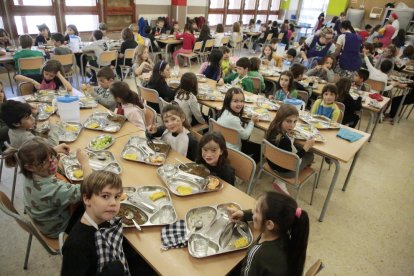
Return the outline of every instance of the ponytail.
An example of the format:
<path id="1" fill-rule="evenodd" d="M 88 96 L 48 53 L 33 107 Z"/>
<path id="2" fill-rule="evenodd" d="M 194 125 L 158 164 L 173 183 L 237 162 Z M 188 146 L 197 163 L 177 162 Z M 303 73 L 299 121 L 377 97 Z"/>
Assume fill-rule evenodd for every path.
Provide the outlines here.
<path id="1" fill-rule="evenodd" d="M 143 102 L 137 93 L 136 93 L 130 89 L 128 84 L 124 82 L 119 81 L 115 81 L 112 85 L 111 84 L 110 91 L 115 98 L 119 98 L 125 103 L 129 103 L 135 105 L 136 105 L 142 109 L 144 108 L 144 106 Z"/>
<path id="2" fill-rule="evenodd" d="M 309 232 L 309 218 L 307 212 L 302 209 L 299 218 L 296 213 L 296 216 L 290 230 L 290 238 L 287 247 L 288 264 L 289 268 L 290 275 L 296 276 L 295 275 L 299 276 L 303 275 L 303 272 L 306 256 Z"/>
<path id="3" fill-rule="evenodd" d="M 18 159 L 17 157 L 18 149 L 11 147 L 10 147 L 3 153 L 5 161 L 6 166 L 10 167 L 14 167 L 18 165 Z"/>

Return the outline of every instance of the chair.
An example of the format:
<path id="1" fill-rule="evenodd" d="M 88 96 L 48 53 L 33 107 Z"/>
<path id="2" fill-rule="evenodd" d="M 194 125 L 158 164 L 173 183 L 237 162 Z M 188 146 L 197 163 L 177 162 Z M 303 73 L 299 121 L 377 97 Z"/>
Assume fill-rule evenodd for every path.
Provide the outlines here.
<path id="1" fill-rule="evenodd" d="M 18 59 L 18 74 L 22 74 L 22 70 L 34 70 L 38 69 L 40 73 L 43 66 L 44 62 L 45 61 L 43 57 L 31 57 L 29 58 L 22 58 Z"/>
<path id="2" fill-rule="evenodd" d="M 27 269 L 28 265 L 28 261 L 30 253 L 32 239 L 34 235 L 41 244 L 50 255 L 59 255 L 60 253 L 59 247 L 60 248 L 58 239 L 54 239 L 48 238 L 41 234 L 32 223 L 20 215 L 14 207 L 12 203 L 9 199 L 4 193 L 0 191 L 0 209 L 6 214 L 10 216 L 15 219 L 19 226 L 25 231 L 29 233 L 29 237 L 26 251 L 24 265 L 23 269 Z"/>
<path id="3" fill-rule="evenodd" d="M 33 83 L 29 82 L 22 82 L 18 84 L 18 96 L 21 96 L 33 94 L 34 90 L 34 86 Z"/>
<path id="4" fill-rule="evenodd" d="M 225 36 L 221 39 L 220 46 L 228 46 L 230 39 L 230 37 L 229 36 Z"/>
<path id="5" fill-rule="evenodd" d="M 11 199 L 11 203 L 14 204 L 14 200 L 16 184 L 17 177 L 18 171 L 18 164 L 16 164 L 16 166 L 14 168 L 14 173 L 12 186 Z M 12 146 L 6 141 L 5 140 L 4 144 L 8 150 Z M 2 156 L 1 168 L 3 165 L 3 159 L 4 157 Z M 15 157 L 17 161 L 17 153 L 15 153 Z"/>
<path id="6" fill-rule="evenodd" d="M 212 39 L 206 40 L 205 45 L 203 50 L 200 54 L 200 55 L 204 61 L 205 60 L 206 60 L 208 56 L 211 52 L 211 50 L 214 46 L 215 40 L 214 38 Z"/>
<path id="7" fill-rule="evenodd" d="M 210 131 L 215 131 L 221 133 L 224 137 L 226 142 L 236 145 L 240 148 L 241 148 L 241 139 L 240 135 L 238 131 L 221 125 L 215 120 L 211 118 L 209 120 Z"/>
<path id="8" fill-rule="evenodd" d="M 309 98 L 309 93 L 307 91 L 303 91 L 299 90 L 297 91 L 298 93 L 298 98 L 305 102 L 305 106 L 306 108 Z"/>
<path id="9" fill-rule="evenodd" d="M 267 36 L 265 41 L 263 42 L 265 43 L 261 43 L 257 44 L 261 46 L 259 47 L 262 47 L 266 45 L 270 44 L 270 42 L 273 36 L 273 33 L 269 33 Z"/>
<path id="10" fill-rule="evenodd" d="M 253 84 L 254 93 L 257 94 L 261 94 L 262 92 L 261 86 L 261 82 L 260 78 L 256 77 L 251 77 Z"/>
<path id="11" fill-rule="evenodd" d="M 168 102 L 163 99 L 164 98 L 159 97 L 158 100 L 159 98 L 159 102 L 160 112 L 162 112 L 163 108 L 168 105 L 172 103 L 170 103 Z"/>
<path id="12" fill-rule="evenodd" d="M 282 32 L 278 34 L 278 40 L 281 41 L 283 39 L 284 35 L 284 33 Z"/>
<path id="13" fill-rule="evenodd" d="M 203 43 L 203 41 L 198 41 L 200 42 L 196 42 L 193 48 L 193 49 L 192 53 L 180 53 L 176 56 L 181 56 L 187 58 L 188 58 L 190 67 L 191 67 L 191 59 L 196 58 L 199 65 L 200 65 L 200 56 Z"/>
<path id="14" fill-rule="evenodd" d="M 239 50 L 239 54 L 241 54 L 241 52 L 243 45 L 243 37 L 242 35 L 238 35 L 235 42 L 234 48 L 232 48 L 232 53 L 234 56 L 234 52 L 238 49 Z"/>
<path id="15" fill-rule="evenodd" d="M 370 86 L 371 90 L 375 90 L 379 92 L 379 93 L 383 93 L 381 92 L 384 91 L 385 87 L 385 83 L 383 82 L 378 81 L 370 79 L 368 79 L 364 82 Z"/>
<path id="16" fill-rule="evenodd" d="M 243 182 L 247 183 L 247 194 L 251 195 L 250 194 L 253 181 L 256 169 L 256 164 L 254 160 L 249 156 L 239 151 L 229 148 L 228 149 L 228 158 L 230 162 L 231 167 L 235 169 L 235 175 L 243 181 Z"/>
<path id="17" fill-rule="evenodd" d="M 338 107 L 339 108 L 341 112 L 339 117 L 338 119 L 338 123 L 342 123 L 343 118 L 345 110 L 345 105 L 343 103 L 339 102 L 335 102 Z"/>
<path id="18" fill-rule="evenodd" d="M 193 135 L 197 142 L 200 143 L 201 139 L 202 139 L 203 135 L 202 135 L 198 132 L 191 130 L 190 131 Z"/>
<path id="19" fill-rule="evenodd" d="M 166 53 L 163 51 L 161 51 L 161 47 L 158 45 L 157 41 L 154 40 L 154 45 L 160 50 L 155 52 L 152 46 L 151 41 L 148 42 L 150 42 L 149 45 L 149 50 L 152 55 L 153 62 L 156 63 L 156 57 L 161 56 L 162 59 L 162 55 Z"/>
<path id="20" fill-rule="evenodd" d="M 139 88 L 140 95 L 142 99 L 148 102 L 152 103 L 159 104 L 159 96 L 157 91 L 153 89 L 147 88 L 140 85 L 137 85 Z"/>
<path id="21" fill-rule="evenodd" d="M 127 59 L 128 59 L 132 60 L 134 56 L 135 49 L 126 49 L 124 54 L 123 63 L 124 64 L 118 66 L 122 69 L 121 70 L 122 79 L 124 79 L 130 74 L 131 70 L 131 66 L 127 65 L 125 65 Z"/>
<path id="22" fill-rule="evenodd" d="M 101 53 L 98 59 L 100 64 L 99 63 L 97 67 L 89 64 L 90 69 L 94 70 L 97 73 L 100 69 L 101 68 L 107 66 L 111 66 L 112 69 L 116 68 L 117 64 L 118 52 L 117 50 L 114 50 L 110 51 L 105 51 Z M 115 62 L 115 66 L 110 65 L 112 64 L 110 63 Z M 104 65 L 99 65 L 101 64 L 106 64 Z M 115 74 L 116 76 L 116 71 Z"/>
<path id="23" fill-rule="evenodd" d="M 209 128 L 209 125 L 205 123 L 202 124 L 200 123 L 197 124 L 191 127 L 191 131 L 199 133 L 199 132 L 204 131 L 204 130 Z"/>
<path id="24" fill-rule="evenodd" d="M 262 141 L 260 168 L 256 181 L 260 178 L 262 171 L 272 176 L 281 180 L 297 189 L 295 200 L 297 200 L 300 190 L 306 181 L 307 182 L 314 175 L 314 182 L 310 203 L 311 205 L 313 200 L 314 191 L 318 177 L 318 172 L 309 167 L 305 167 L 302 171 L 299 171 L 301 160 L 297 154 L 283 150 L 273 145 L 267 140 Z M 291 171 L 295 171 L 295 177 L 291 178 L 286 178 L 279 175 L 271 168 L 267 160 L 281 167 Z"/>
<path id="25" fill-rule="evenodd" d="M 156 123 L 157 115 L 156 111 L 152 108 L 150 106 L 146 105 L 145 108 L 145 122 L 147 126 Z"/>
<path id="26" fill-rule="evenodd" d="M 305 274 L 305 276 L 314 276 L 320 272 L 324 267 L 324 266 L 321 260 L 319 259 L 309 268 Z"/>
<path id="27" fill-rule="evenodd" d="M 77 85 L 79 83 L 78 76 L 76 68 L 76 62 L 74 54 L 68 54 L 64 55 L 53 55 L 52 59 L 59 61 L 63 66 L 71 66 L 71 68 L 69 71 L 65 72 L 65 78 L 69 79 L 69 78 L 73 80 L 74 76 L 76 77 L 76 81 Z"/>

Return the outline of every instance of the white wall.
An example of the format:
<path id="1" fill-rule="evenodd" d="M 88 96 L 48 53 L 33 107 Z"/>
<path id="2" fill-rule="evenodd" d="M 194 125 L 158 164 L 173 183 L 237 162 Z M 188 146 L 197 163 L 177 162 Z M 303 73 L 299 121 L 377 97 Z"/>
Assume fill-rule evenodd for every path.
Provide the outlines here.
<path id="1" fill-rule="evenodd" d="M 209 1 L 207 0 L 187 0 L 187 6 L 198 6 L 207 7 L 209 5 Z"/>
<path id="2" fill-rule="evenodd" d="M 135 4 L 138 5 L 140 4 L 145 5 L 171 5 L 171 0 L 150 0 L 152 1 L 144 0 L 135 0 Z"/>

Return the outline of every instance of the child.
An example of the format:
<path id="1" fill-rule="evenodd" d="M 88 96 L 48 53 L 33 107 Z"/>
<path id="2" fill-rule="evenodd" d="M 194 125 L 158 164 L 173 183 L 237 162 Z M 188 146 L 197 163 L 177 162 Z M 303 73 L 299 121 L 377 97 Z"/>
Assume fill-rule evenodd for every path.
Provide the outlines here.
<path id="1" fill-rule="evenodd" d="M 6 30 L 5 30 L 2 28 L 0 28 L 0 48 L 4 48 L 4 49 L 11 45 L 11 40 L 9 35 Z"/>
<path id="2" fill-rule="evenodd" d="M 42 25 L 37 25 L 37 27 L 39 31 L 39 35 L 36 37 L 35 42 L 35 46 L 40 46 L 39 44 L 43 45 L 44 44 L 46 45 L 50 39 L 51 34 L 49 29 L 47 25 L 45 24 L 40 24 Z"/>
<path id="3" fill-rule="evenodd" d="M 273 58 L 273 53 L 274 51 L 271 45 L 265 45 L 263 48 L 262 53 L 260 57 L 261 60 L 264 65 L 272 66 L 276 66 L 275 60 Z"/>
<path id="4" fill-rule="evenodd" d="M 285 71 L 281 73 L 278 83 L 278 89 L 274 94 L 269 96 L 270 99 L 274 99 L 278 101 L 284 101 L 287 97 L 288 99 L 293 98 L 297 98 L 297 91 L 294 87 L 294 78 L 293 74 L 289 71 Z"/>
<path id="5" fill-rule="evenodd" d="M 285 55 L 284 56 L 284 57 L 279 56 L 275 54 L 273 56 L 274 59 L 277 67 L 282 67 L 283 65 L 283 61 L 285 60 L 289 62 L 291 64 L 297 61 L 296 55 L 297 53 L 295 49 L 293 48 L 291 48 L 287 50 Z"/>
<path id="6" fill-rule="evenodd" d="M 238 22 L 234 22 L 232 26 L 232 33 L 230 37 L 229 43 L 229 47 L 234 48 L 236 47 L 238 39 L 242 36 L 242 33 L 240 31 L 240 24 Z"/>
<path id="7" fill-rule="evenodd" d="M 223 57 L 220 65 L 221 71 L 224 77 L 228 76 L 232 71 L 233 67 L 233 65 L 230 61 L 230 48 L 227 47 L 227 46 L 224 46 L 220 47 L 220 49 L 221 53 L 222 51 Z"/>
<path id="8" fill-rule="evenodd" d="M 0 150 L 3 151 L 4 151 L 5 147 L 4 142 L 9 142 L 9 138 L 8 134 L 9 128 L 5 122 L 1 119 L 0 120 Z M 0 79 L 0 119 L 1 117 L 1 108 L 3 103 L 7 101 L 4 90 L 3 82 Z"/>
<path id="9" fill-rule="evenodd" d="M 16 81 L 25 82 L 31 82 L 37 90 L 57 90 L 60 86 L 64 86 L 64 87 L 68 92 L 72 92 L 72 87 L 70 83 L 64 78 L 64 70 L 60 62 L 56 60 L 50 60 L 46 62 L 41 71 L 41 74 L 31 74 L 26 76 L 20 75 L 16 75 L 15 78 Z"/>
<path id="10" fill-rule="evenodd" d="M 386 59 L 391 61 L 392 63 L 392 65 L 393 69 L 398 51 L 398 49 L 392 43 L 385 48 L 384 49 L 382 54 L 376 57 L 377 59 L 376 66 L 374 66 L 378 69 L 380 69 L 381 63 Z"/>
<path id="11" fill-rule="evenodd" d="M 337 122 L 339 118 L 341 112 L 339 108 L 336 104 L 335 102 L 337 98 L 338 94 L 338 91 L 336 86 L 331 84 L 326 84 L 328 85 L 325 85 L 322 91 L 322 99 L 317 99 L 312 106 L 311 110 L 311 114 L 315 114 L 322 115 L 332 120 L 333 121 Z"/>
<path id="12" fill-rule="evenodd" d="M 16 52 L 13 57 L 17 73 L 19 70 L 18 60 L 21 58 L 38 57 L 43 57 L 43 53 L 40 51 L 35 50 L 31 50 L 32 45 L 33 41 L 30 35 L 21 35 L 19 38 L 19 43 L 22 49 Z M 39 72 L 39 70 L 38 69 L 34 69 L 32 70 L 21 70 L 20 74 L 35 74 Z"/>
<path id="13" fill-rule="evenodd" d="M 170 31 L 170 34 L 175 35 L 180 34 L 181 32 L 179 28 L 179 24 L 176 20 L 175 22 L 174 20 L 173 25 Z M 196 31 L 194 28 L 193 31 Z"/>
<path id="14" fill-rule="evenodd" d="M 221 63 L 223 56 L 223 52 L 217 49 L 213 49 L 210 54 L 208 60 L 209 58 L 209 62 L 205 62 L 200 66 L 199 73 L 204 75 L 208 78 L 217 81 L 221 80 L 220 79 L 222 74 L 221 67 Z"/>
<path id="15" fill-rule="evenodd" d="M 209 169 L 212 174 L 222 179 L 228 183 L 234 186 L 235 180 L 235 171 L 229 163 L 228 157 L 228 153 L 225 140 L 222 134 L 218 132 L 209 132 L 204 135 L 200 141 L 198 150 L 197 163 L 201 164 L 205 166 Z"/>
<path id="16" fill-rule="evenodd" d="M 369 77 L 369 71 L 365 69 L 362 68 L 358 70 L 354 77 L 354 84 L 358 90 L 366 91 L 368 92 L 370 91 L 368 86 L 365 83 L 365 82 Z"/>
<path id="17" fill-rule="evenodd" d="M 224 28 L 223 24 L 217 24 L 216 28 L 216 32 L 213 36 L 215 40 L 214 47 L 216 48 L 220 48 L 218 47 L 222 46 L 222 40 L 225 35 L 224 32 Z"/>
<path id="18" fill-rule="evenodd" d="M 333 68 L 335 67 L 334 62 L 335 64 L 335 58 L 332 56 L 328 55 L 321 59 L 318 63 L 318 64 L 315 68 L 311 69 L 305 73 L 308 76 L 315 76 L 320 78 L 328 82 L 333 82 L 335 77 L 335 75 L 332 69 Z"/>
<path id="19" fill-rule="evenodd" d="M 371 64 L 374 64 L 373 60 L 374 60 L 373 56 L 374 52 L 374 46 L 372 43 L 366 42 L 363 45 L 361 57 L 361 67 L 367 69 L 367 67 L 364 58 L 364 54 L 367 56 Z"/>
<path id="20" fill-rule="evenodd" d="M 395 29 L 390 20 L 389 20 L 384 24 L 386 25 L 377 32 L 381 35 L 382 35 L 379 39 L 379 43 L 380 41 L 383 45 L 383 47 L 387 47 L 391 44 L 391 40 L 394 33 L 399 31 Z"/>
<path id="21" fill-rule="evenodd" d="M 154 66 L 151 77 L 148 83 L 148 87 L 157 91 L 160 97 L 164 99 L 165 101 L 170 102 L 174 99 L 175 95 L 175 91 L 170 88 L 165 80 L 170 77 L 170 68 L 168 62 L 161 60 Z M 159 113 L 160 112 L 158 104 L 148 103 L 148 105 L 154 109 Z"/>
<path id="22" fill-rule="evenodd" d="M 138 96 L 138 94 L 131 90 L 126 82 L 115 81 L 110 87 L 110 91 L 113 96 L 115 100 L 119 105 L 118 109 L 116 113 L 123 115 L 134 125 L 138 127 L 139 129 L 144 130 L 146 129 L 145 125 L 145 115 L 144 104 Z"/>
<path id="23" fill-rule="evenodd" d="M 371 43 L 377 43 L 378 41 L 379 31 L 381 27 L 381 25 L 379 24 L 375 26 L 372 30 L 370 34 L 366 40 L 366 42 Z"/>
<path id="24" fill-rule="evenodd" d="M 338 101 L 341 102 L 345 105 L 345 109 L 343 117 L 342 124 L 347 125 L 353 128 L 356 126 L 360 118 L 355 112 L 361 110 L 362 106 L 362 99 L 360 95 L 355 101 L 349 93 L 352 85 L 352 81 L 347 78 L 341 78 L 336 82 L 336 86 L 338 90 Z"/>
<path id="25" fill-rule="evenodd" d="M 366 24 L 365 27 L 365 29 L 358 32 L 359 36 L 362 38 L 362 43 L 364 43 L 370 35 L 371 29 L 372 31 L 372 26 L 370 24 Z"/>
<path id="26" fill-rule="evenodd" d="M 248 73 L 251 64 L 250 60 L 246 57 L 241 57 L 243 58 L 238 59 L 236 63 L 236 72 L 231 73 L 226 77 L 224 79 L 220 79 L 219 83 L 217 84 L 221 85 L 225 83 L 229 83 L 233 86 L 243 87 L 242 88 L 247 91 L 252 92 L 254 91 L 253 82 L 251 78 L 249 78 Z"/>
<path id="27" fill-rule="evenodd" d="M 93 52 L 96 59 L 90 60 L 89 59 L 89 64 L 96 67 L 103 66 L 107 66 L 111 64 L 107 63 L 106 63 L 100 60 L 100 57 L 101 53 L 109 49 L 107 42 L 103 39 L 103 35 L 102 31 L 98 30 L 94 30 L 96 31 L 93 31 L 92 36 L 93 42 L 82 49 L 83 52 Z M 96 77 L 96 73 L 93 69 L 92 72 L 92 77 L 90 80 L 91 85 L 96 85 L 97 80 Z M 86 56 L 85 54 L 83 63 L 85 67 L 86 65 Z"/>
<path id="28" fill-rule="evenodd" d="M 191 28 L 193 32 L 199 32 L 199 29 L 197 24 L 195 20 L 192 20 L 191 23 Z"/>
<path id="29" fill-rule="evenodd" d="M 178 105 L 170 104 L 163 107 L 161 116 L 164 126 L 156 128 L 153 124 L 148 129 L 148 133 L 156 137 L 161 137 L 161 139 L 170 145 L 172 149 L 176 151 L 182 155 L 193 161 L 196 160 L 197 150 L 197 142 L 196 140 L 189 130 L 190 126 L 186 119 L 186 116 L 181 108 Z"/>
<path id="30" fill-rule="evenodd" d="M 275 52 L 277 48 L 277 46 L 278 42 L 279 44 L 279 39 L 276 37 L 274 35 L 270 42 L 270 46 L 272 47 Z"/>
<path id="31" fill-rule="evenodd" d="M 291 66 L 290 71 L 292 73 L 294 80 L 294 89 L 302 91 L 307 91 L 307 90 L 300 82 L 303 78 L 303 73 L 304 75 L 305 68 L 302 64 L 296 63 Z"/>
<path id="32" fill-rule="evenodd" d="M 196 42 L 203 41 L 203 43 L 201 51 L 204 51 L 205 44 L 207 40 L 212 39 L 212 37 L 210 33 L 210 29 L 208 25 L 203 25 L 200 32 L 199 36 Z"/>
<path id="33" fill-rule="evenodd" d="M 69 24 L 66 29 L 65 34 L 65 41 L 68 42 L 69 42 L 71 37 L 75 37 L 80 40 L 79 41 L 80 43 L 81 39 L 79 36 L 79 33 L 77 28 L 76 25 L 70 24 Z"/>
<path id="34" fill-rule="evenodd" d="M 307 212 L 298 207 L 297 203 L 291 197 L 275 192 L 266 192 L 257 200 L 255 209 L 242 211 L 235 208 L 229 208 L 230 215 L 233 221 L 253 221 L 253 227 L 261 232 L 258 240 L 252 245 L 243 261 L 241 268 L 241 273 L 236 272 L 239 275 L 286 275 L 299 276 L 303 274 L 307 248 L 309 232 L 309 220 Z"/>
<path id="35" fill-rule="evenodd" d="M 166 32 L 166 28 L 164 27 L 165 23 L 164 19 L 158 19 L 156 23 L 156 26 L 153 28 L 151 33 L 155 36 L 159 36 L 159 35 L 167 33 Z"/>
<path id="36" fill-rule="evenodd" d="M 115 75 L 113 71 L 110 67 L 104 67 L 98 71 L 97 77 L 99 85 L 98 87 L 94 87 L 94 88 L 91 92 L 91 94 L 99 104 L 100 104 L 112 111 L 114 111 L 117 105 L 115 100 L 109 89 L 113 82 L 116 76 Z"/>
<path id="37" fill-rule="evenodd" d="M 206 122 L 200 110 L 200 106 L 197 99 L 198 89 L 198 85 L 197 78 L 195 74 L 191 72 L 186 72 L 188 73 L 183 74 L 181 78 L 179 87 L 177 89 L 174 101 L 178 103 L 178 104 L 185 114 L 187 122 L 192 126 L 196 125 L 198 123 L 205 124 Z M 195 118 L 195 120 L 192 119 Z"/>
<path id="38" fill-rule="evenodd" d="M 153 62 L 150 58 L 149 54 L 149 50 L 147 46 L 143 45 L 138 45 L 135 49 L 132 68 L 133 68 L 135 76 L 139 77 L 140 76 L 145 73 L 151 72 L 152 71 L 154 66 Z"/>
<path id="39" fill-rule="evenodd" d="M 179 64 L 177 55 L 180 53 L 191 53 L 195 43 L 195 38 L 193 34 L 193 32 L 191 28 L 187 23 L 184 28 L 184 33 L 182 34 L 178 34 L 176 35 L 176 39 L 182 39 L 183 43 L 182 44 L 182 48 L 175 51 L 174 50 L 173 57 L 176 66 L 180 65 Z M 185 63 L 184 66 L 187 66 L 187 63 Z"/>
<path id="40" fill-rule="evenodd" d="M 259 58 L 255 57 L 251 57 L 250 60 L 250 65 L 251 63 L 249 70 L 247 74 L 250 78 L 259 78 L 260 80 L 260 90 L 263 91 L 265 90 L 265 85 L 263 76 L 259 73 L 261 62 L 261 61 Z M 257 92 L 256 88 L 255 90 L 254 88 L 253 92 Z M 251 90 L 250 92 L 252 92 Z M 252 81 L 253 83 L 253 80 Z"/>
<path id="41" fill-rule="evenodd" d="M 64 45 L 65 41 L 65 37 L 60 33 L 53 33 L 51 37 L 52 43 L 53 43 L 55 47 L 54 52 L 55 55 L 63 55 L 72 54 L 72 50 L 66 46 Z M 64 65 L 63 67 L 65 72 L 69 72 L 72 68 L 72 64 L 68 64 L 70 65 Z"/>
<path id="42" fill-rule="evenodd" d="M 58 152 L 41 138 L 34 138 L 24 143 L 18 150 L 14 148 L 7 150 L 6 157 L 6 164 L 9 166 L 15 166 L 17 162 L 16 156 L 17 153 L 18 163 L 22 173 L 25 177 L 23 185 L 25 210 L 39 230 L 46 236 L 50 238 L 57 238 L 59 234 L 64 231 L 68 233 L 79 217 L 77 213 L 82 209 L 78 208 L 72 216 L 70 210 L 71 205 L 80 202 L 80 186 L 68 183 L 56 178 L 59 157 Z M 85 152 L 77 149 L 76 156 L 82 168 L 83 176 L 89 175 L 92 171 L 89 163 L 88 156 Z"/>
<path id="43" fill-rule="evenodd" d="M 393 67 L 393 64 L 391 60 L 387 59 L 386 58 L 383 62 L 382 60 L 379 70 L 373 66 L 370 62 L 368 58 L 364 52 L 364 58 L 367 68 L 369 72 L 370 79 L 378 81 L 383 82 L 385 87 L 383 91 L 388 91 L 390 90 L 398 84 L 397 82 L 391 81 L 389 85 L 387 85 L 388 81 L 388 74 L 392 71 Z"/>
<path id="44" fill-rule="evenodd" d="M 218 116 L 217 122 L 221 125 L 235 130 L 239 133 L 242 140 L 242 146 L 235 145 L 230 143 L 226 142 L 228 148 L 230 148 L 241 151 L 249 155 L 252 155 L 253 158 L 257 163 L 260 159 L 260 145 L 252 142 L 248 140 L 253 130 L 255 123 L 259 121 L 258 115 L 253 115 L 249 123 L 245 127 L 241 119 L 244 109 L 244 103 L 245 97 L 242 90 L 235 87 L 233 87 L 228 90 L 226 94 L 223 102 L 223 106 Z"/>
<path id="45" fill-rule="evenodd" d="M 134 23 L 132 24 L 130 24 L 128 28 L 132 31 L 134 39 L 134 40 L 137 44 L 138 45 L 145 45 L 145 42 L 143 37 L 139 34 L 138 29 L 138 24 Z M 122 38 L 125 42 L 127 40 L 124 38 L 122 32 L 121 34 Z M 132 48 L 131 46 L 130 48 Z"/>
<path id="46" fill-rule="evenodd" d="M 152 52 L 159 52 L 160 50 L 158 45 L 153 34 L 151 32 L 151 27 L 149 26 L 145 26 L 144 31 L 143 37 L 144 37 L 149 39 L 151 43 Z"/>
<path id="47" fill-rule="evenodd" d="M 123 42 L 121 43 L 121 47 L 118 56 L 117 67 L 116 69 L 118 76 L 122 76 L 121 69 L 120 65 L 131 66 L 132 66 L 132 59 L 125 59 L 125 64 L 124 61 L 124 55 L 126 50 L 129 49 L 135 49 L 138 45 L 138 44 L 135 40 L 133 31 L 129 28 L 124 28 L 121 33 L 121 35 Z M 113 61 L 112 65 L 114 66 L 115 65 L 115 61 Z"/>
<path id="48" fill-rule="evenodd" d="M 102 32 L 102 39 L 103 41 L 107 41 L 110 39 L 107 36 L 107 30 L 108 28 L 106 23 L 102 22 L 98 24 L 98 30 Z"/>

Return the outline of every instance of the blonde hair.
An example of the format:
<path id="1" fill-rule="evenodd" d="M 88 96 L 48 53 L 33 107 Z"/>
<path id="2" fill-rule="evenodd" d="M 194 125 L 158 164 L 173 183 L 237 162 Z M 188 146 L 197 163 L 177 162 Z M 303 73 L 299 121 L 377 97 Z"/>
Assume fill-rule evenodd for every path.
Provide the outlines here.
<path id="1" fill-rule="evenodd" d="M 134 32 L 138 32 L 138 25 L 135 23 L 131 23 L 133 24 L 130 24 L 128 28 L 130 29 Z"/>
<path id="2" fill-rule="evenodd" d="M 119 175 L 109 171 L 94 171 L 88 176 L 84 180 L 81 185 L 81 195 L 86 197 L 87 199 L 91 198 L 93 194 L 98 195 L 104 188 L 108 186 L 111 188 L 119 189 L 122 193 L 123 188 L 122 185 L 122 181 Z"/>
<path id="3" fill-rule="evenodd" d="M 142 65 L 140 64 L 145 61 L 142 58 L 142 55 L 147 48 L 148 51 L 148 47 L 145 45 L 139 44 L 135 49 L 134 53 L 133 62 L 137 64 L 138 65 Z M 153 65 L 153 63 L 151 59 L 149 57 L 146 61 L 147 62 L 151 65 Z"/>

